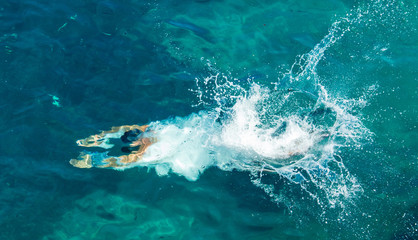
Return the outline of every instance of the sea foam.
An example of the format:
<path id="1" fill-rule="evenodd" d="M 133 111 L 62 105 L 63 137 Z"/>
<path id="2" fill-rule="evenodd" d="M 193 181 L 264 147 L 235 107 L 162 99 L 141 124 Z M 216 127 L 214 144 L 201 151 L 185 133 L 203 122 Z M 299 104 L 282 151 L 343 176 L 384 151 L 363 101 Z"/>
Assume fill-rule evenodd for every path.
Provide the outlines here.
<path id="1" fill-rule="evenodd" d="M 371 134 L 359 118 L 351 113 L 351 107 L 360 100 L 344 99 L 329 94 L 316 71 L 316 67 L 323 57 L 327 49 L 344 36 L 352 19 L 345 18 L 334 23 L 325 37 L 309 53 L 299 56 L 291 68 L 282 74 L 274 88 L 268 87 L 250 80 L 242 82 L 213 70 L 214 74 L 203 79 L 196 79 L 196 93 L 199 103 L 206 109 L 185 117 L 179 117 L 150 123 L 150 127 L 158 141 L 151 146 L 137 165 L 153 167 L 160 176 L 173 172 L 195 182 L 207 167 L 216 167 L 226 171 L 237 170 L 250 172 L 253 177 L 253 183 L 260 187 L 276 201 L 284 201 L 273 184 L 263 183 L 262 175 L 266 173 L 276 174 L 291 184 L 297 185 L 320 204 L 333 207 L 343 205 L 341 199 L 350 199 L 362 192 L 361 186 L 349 172 L 338 154 L 340 148 L 361 145 L 362 140 Z"/>

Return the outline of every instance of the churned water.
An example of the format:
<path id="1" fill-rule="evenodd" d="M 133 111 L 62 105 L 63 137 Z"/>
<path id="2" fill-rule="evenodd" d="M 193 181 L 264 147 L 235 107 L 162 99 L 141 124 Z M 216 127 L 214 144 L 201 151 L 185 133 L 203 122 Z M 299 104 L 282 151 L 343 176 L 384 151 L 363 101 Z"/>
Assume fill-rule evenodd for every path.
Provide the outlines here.
<path id="1" fill-rule="evenodd" d="M 350 1 L 346 0 L 304 1 L 241 0 L 237 1 L 177 1 L 93 0 L 83 1 L 5 0 L 0 3 L 0 95 L 0 184 L 0 239 L 363 239 L 418 239 L 418 233 L 418 76 L 418 19 L 417 2 L 412 0 Z M 75 140 L 124 124 L 148 124 L 157 141 L 149 147 L 140 161 L 119 170 L 94 168 L 84 169 L 75 168 L 68 163 L 82 151 Z"/>

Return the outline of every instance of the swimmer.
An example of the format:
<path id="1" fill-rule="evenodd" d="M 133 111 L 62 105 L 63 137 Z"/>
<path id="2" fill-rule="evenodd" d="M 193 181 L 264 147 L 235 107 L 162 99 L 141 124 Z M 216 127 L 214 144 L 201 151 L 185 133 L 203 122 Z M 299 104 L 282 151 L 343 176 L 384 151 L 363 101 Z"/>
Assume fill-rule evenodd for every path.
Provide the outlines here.
<path id="1" fill-rule="evenodd" d="M 77 140 L 76 142 L 78 146 L 85 147 L 98 147 L 106 149 L 111 149 L 114 145 L 109 143 L 109 139 L 120 139 L 124 145 L 121 149 L 122 152 L 129 153 L 118 157 L 112 156 L 107 156 L 107 152 L 103 153 L 95 152 L 94 153 L 88 152 L 81 152 L 78 159 L 71 159 L 69 164 L 79 168 L 89 168 L 93 167 L 106 168 L 122 168 L 127 167 L 131 164 L 140 161 L 147 148 L 157 140 L 153 137 L 147 137 L 153 133 L 148 130 L 148 125 L 138 126 L 140 125 L 122 125 L 124 126 L 114 127 L 108 131 L 103 131 L 99 134 L 92 135 L 84 139 Z"/>

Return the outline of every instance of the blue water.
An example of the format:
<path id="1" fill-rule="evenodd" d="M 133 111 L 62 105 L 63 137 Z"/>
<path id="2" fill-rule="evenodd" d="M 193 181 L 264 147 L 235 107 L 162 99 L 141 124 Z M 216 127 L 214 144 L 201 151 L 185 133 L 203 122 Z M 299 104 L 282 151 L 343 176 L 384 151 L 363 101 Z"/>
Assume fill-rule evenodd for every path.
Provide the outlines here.
<path id="1" fill-rule="evenodd" d="M 418 239 L 418 128 L 418 19 L 417 2 L 413 0 L 350 1 L 344 0 L 309 1 L 229 0 L 147 1 L 111 0 L 63 1 L 3 0 L 0 4 L 0 185 L 0 239 L 250 239 Z M 149 124 L 158 141 L 149 148 L 141 160 L 122 171 L 96 168 L 78 169 L 68 163 L 84 149 L 76 146 L 76 140 L 125 124 Z"/>

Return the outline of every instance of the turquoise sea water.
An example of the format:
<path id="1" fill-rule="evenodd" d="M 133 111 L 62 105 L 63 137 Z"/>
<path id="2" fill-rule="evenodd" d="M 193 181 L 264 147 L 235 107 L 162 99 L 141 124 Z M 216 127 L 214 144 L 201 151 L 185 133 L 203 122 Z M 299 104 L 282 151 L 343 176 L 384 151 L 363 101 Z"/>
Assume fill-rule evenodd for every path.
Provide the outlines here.
<path id="1" fill-rule="evenodd" d="M 287 239 L 418 239 L 418 19 L 417 2 L 412 0 L 373 1 L 327 0 L 323 1 L 219 0 L 151 1 L 119 0 L 54 1 L 36 0 L 2 0 L 0 4 L 0 239 Z M 123 171 L 108 169 L 78 169 L 67 163 L 82 150 L 74 141 L 113 127 L 126 124 L 149 124 L 159 141 L 148 149 L 141 162 Z"/>

